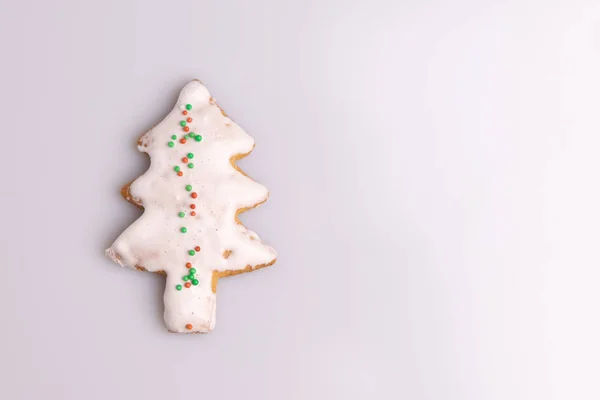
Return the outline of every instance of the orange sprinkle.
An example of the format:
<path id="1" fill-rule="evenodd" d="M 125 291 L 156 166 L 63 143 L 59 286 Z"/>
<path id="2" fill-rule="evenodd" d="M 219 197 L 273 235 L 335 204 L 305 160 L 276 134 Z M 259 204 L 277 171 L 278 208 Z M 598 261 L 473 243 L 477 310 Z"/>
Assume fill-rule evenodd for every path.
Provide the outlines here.
<path id="1" fill-rule="evenodd" d="M 186 132 L 187 132 L 191 129 L 187 126 L 186 126 L 182 129 Z"/>
<path id="2" fill-rule="evenodd" d="M 192 121 L 192 118 L 190 117 L 189 117 L 185 120 L 189 123 L 193 122 Z"/>
<path id="3" fill-rule="evenodd" d="M 180 172 L 177 172 L 178 177 L 179 176 L 183 176 L 183 172 L 182 171 L 178 171 Z"/>
<path id="4" fill-rule="evenodd" d="M 181 138 L 180 141 L 180 143 L 185 144 L 186 142 L 186 138 Z"/>
<path id="5" fill-rule="evenodd" d="M 196 252 L 199 252 L 201 250 L 200 246 L 196 246 L 195 249 Z"/>
<path id="6" fill-rule="evenodd" d="M 190 212 L 191 217 L 192 216 L 196 216 L 196 214 L 193 210 L 192 212 Z"/>
<path id="7" fill-rule="evenodd" d="M 188 161 L 189 161 L 187 157 L 183 157 L 182 160 L 183 163 L 188 163 Z"/>
<path id="8" fill-rule="evenodd" d="M 188 325 L 185 325 L 185 328 L 189 330 L 190 330 L 194 327 L 190 324 L 186 324 Z"/>
<path id="9" fill-rule="evenodd" d="M 191 204 L 190 207 L 191 209 L 195 209 L 196 207 L 196 205 L 195 204 Z"/>
<path id="10" fill-rule="evenodd" d="M 187 115 L 189 113 L 187 112 L 189 111 L 186 110 L 182 111 L 183 116 L 184 115 Z"/>
<path id="11" fill-rule="evenodd" d="M 197 198 L 197 193 L 196 192 L 192 192 L 191 195 L 192 198 Z"/>
<path id="12" fill-rule="evenodd" d="M 192 264 L 189 262 L 186 263 L 186 268 L 191 268 Z"/>
<path id="13" fill-rule="evenodd" d="M 190 288 L 191 287 L 191 283 L 189 282 L 187 282 L 183 285 L 187 288 Z"/>

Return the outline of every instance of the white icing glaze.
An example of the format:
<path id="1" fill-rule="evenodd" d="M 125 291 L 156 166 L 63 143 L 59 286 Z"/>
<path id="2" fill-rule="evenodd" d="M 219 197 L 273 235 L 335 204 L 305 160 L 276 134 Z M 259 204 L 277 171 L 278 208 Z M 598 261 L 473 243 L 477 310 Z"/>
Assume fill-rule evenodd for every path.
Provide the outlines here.
<path id="1" fill-rule="evenodd" d="M 206 88 L 198 81 L 192 81 L 183 88 L 174 109 L 156 126 L 140 138 L 139 150 L 150 155 L 151 164 L 147 172 L 133 182 L 130 188 L 130 195 L 145 208 L 143 215 L 123 232 L 105 253 L 122 266 L 142 267 L 150 271 L 164 271 L 167 275 L 164 297 L 166 326 L 172 332 L 210 332 L 215 326 L 216 296 L 212 288 L 213 271 L 237 271 L 269 264 L 275 261 L 276 253 L 272 248 L 262 243 L 256 234 L 235 221 L 236 210 L 252 207 L 266 200 L 268 196 L 267 189 L 235 169 L 230 162 L 231 157 L 251 152 L 254 145 L 253 139 L 228 117 L 224 116 Z M 192 132 L 202 135 L 200 143 L 190 137 L 184 145 L 179 140 L 185 133 L 179 123 L 189 117 L 193 120 L 187 124 Z M 182 277 L 189 274 L 188 261 L 196 271 L 197 284 L 186 288 Z M 191 152 L 194 169 L 189 168 L 181 159 Z M 187 252 L 199 245 L 201 250 L 192 256 Z M 181 115 L 188 103 L 193 107 L 185 115 Z M 179 166 L 184 176 L 177 176 L 174 166 Z M 191 193 L 186 190 L 186 185 L 192 185 Z M 185 218 L 178 217 L 179 212 L 185 212 Z M 187 227 L 187 233 L 180 232 L 181 227 Z M 192 192 L 197 193 L 197 198 L 190 197 Z M 173 140 L 174 148 L 166 145 Z M 183 285 L 182 290 L 177 290 L 176 285 Z M 178 135 L 176 140 L 171 139 L 171 135 Z M 196 208 L 192 210 L 190 204 L 195 204 Z M 227 249 L 231 253 L 224 258 Z M 185 328 L 190 323 L 193 329 Z M 197 216 L 189 215 L 193 210 Z"/>

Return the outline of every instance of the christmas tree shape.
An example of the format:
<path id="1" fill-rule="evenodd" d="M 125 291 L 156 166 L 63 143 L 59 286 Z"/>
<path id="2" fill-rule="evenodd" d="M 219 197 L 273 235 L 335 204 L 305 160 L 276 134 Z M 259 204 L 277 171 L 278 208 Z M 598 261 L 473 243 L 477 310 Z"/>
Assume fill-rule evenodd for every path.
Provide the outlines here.
<path id="1" fill-rule="evenodd" d="M 144 209 L 143 215 L 124 231 L 105 253 L 121 266 L 159 273 L 167 276 L 164 297 L 164 319 L 170 332 L 209 332 L 215 327 L 216 289 L 218 278 L 250 271 L 273 264 L 276 259 L 276 251 L 263 243 L 256 234 L 244 227 L 238 218 L 239 214 L 266 201 L 269 193 L 264 186 L 255 182 L 237 167 L 235 162 L 249 154 L 254 146 L 254 140 L 227 116 L 199 81 L 195 80 L 186 85 L 181 92 L 174 109 L 156 126 L 138 139 L 138 149 L 148 154 L 151 161 L 149 169 L 140 177 L 123 188 L 122 193 L 127 200 Z"/>

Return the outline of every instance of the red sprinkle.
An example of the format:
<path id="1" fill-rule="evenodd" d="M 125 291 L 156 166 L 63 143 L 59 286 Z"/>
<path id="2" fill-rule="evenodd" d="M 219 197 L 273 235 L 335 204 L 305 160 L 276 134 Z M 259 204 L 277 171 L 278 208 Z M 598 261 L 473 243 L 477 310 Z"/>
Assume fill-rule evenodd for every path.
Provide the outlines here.
<path id="1" fill-rule="evenodd" d="M 180 143 L 185 144 L 186 143 L 186 139 L 185 138 L 181 138 L 180 141 Z"/>
<path id="2" fill-rule="evenodd" d="M 177 172 L 178 177 L 179 176 L 183 176 L 183 172 L 182 171 L 178 171 L 180 172 Z"/>
<path id="3" fill-rule="evenodd" d="M 201 250 L 200 246 L 196 246 L 195 249 L 196 252 L 199 252 Z"/>
<path id="4" fill-rule="evenodd" d="M 193 265 L 189 262 L 186 263 L 186 268 L 191 268 L 192 266 Z"/>
<path id="5" fill-rule="evenodd" d="M 186 110 L 182 111 L 183 116 L 184 115 L 187 115 L 189 113 L 187 112 L 189 111 Z"/>
<path id="6" fill-rule="evenodd" d="M 191 287 L 191 283 L 189 282 L 187 282 L 183 285 L 187 288 L 190 288 Z"/>
<path id="7" fill-rule="evenodd" d="M 190 117 L 188 117 L 186 121 L 189 123 L 193 122 L 192 121 L 192 118 Z"/>
<path id="8" fill-rule="evenodd" d="M 182 160 L 183 163 L 188 163 L 188 161 L 189 161 L 187 157 L 183 157 Z"/>
<path id="9" fill-rule="evenodd" d="M 185 328 L 189 330 L 190 330 L 194 327 L 190 324 L 186 324 L 188 325 L 185 325 Z"/>
<path id="10" fill-rule="evenodd" d="M 197 198 L 197 193 L 196 192 L 192 192 L 191 195 L 192 198 Z"/>
<path id="11" fill-rule="evenodd" d="M 186 126 L 182 129 L 186 132 L 187 132 L 191 129 L 187 126 Z"/>
<path id="12" fill-rule="evenodd" d="M 192 212 L 190 212 L 191 217 L 192 216 L 196 216 L 196 214 L 193 210 Z"/>
<path id="13" fill-rule="evenodd" d="M 196 205 L 195 204 L 191 204 L 190 207 L 191 209 L 195 209 L 196 207 Z"/>

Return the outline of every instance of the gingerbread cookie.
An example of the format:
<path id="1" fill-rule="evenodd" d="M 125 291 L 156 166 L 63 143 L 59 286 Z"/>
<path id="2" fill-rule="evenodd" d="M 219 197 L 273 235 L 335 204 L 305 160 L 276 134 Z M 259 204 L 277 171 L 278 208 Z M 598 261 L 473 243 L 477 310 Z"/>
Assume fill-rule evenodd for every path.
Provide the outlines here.
<path id="1" fill-rule="evenodd" d="M 276 251 L 262 242 L 256 234 L 242 225 L 238 218 L 239 214 L 266 201 L 269 193 L 264 186 L 255 182 L 239 169 L 235 162 L 249 154 L 254 146 L 254 140 L 224 113 L 201 82 L 194 80 L 186 85 L 181 92 L 174 109 L 156 126 L 139 138 L 137 148 L 151 157 L 151 163 L 147 172 L 123 188 L 122 193 L 126 199 L 144 209 L 143 215 L 123 232 L 105 253 L 120 265 L 166 275 L 166 286 L 164 295 L 165 323 L 170 332 L 210 332 L 215 326 L 216 292 L 217 280 L 222 277 L 250 271 L 273 264 L 276 259 Z"/>

